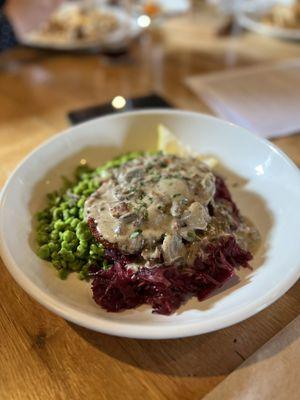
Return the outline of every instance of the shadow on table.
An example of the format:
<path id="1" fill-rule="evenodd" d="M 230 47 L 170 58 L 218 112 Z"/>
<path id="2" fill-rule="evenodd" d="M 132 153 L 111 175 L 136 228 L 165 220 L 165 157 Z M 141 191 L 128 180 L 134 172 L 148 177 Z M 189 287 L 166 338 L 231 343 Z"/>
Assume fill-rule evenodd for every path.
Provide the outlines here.
<path id="1" fill-rule="evenodd" d="M 130 366 L 152 372 L 169 376 L 188 377 L 213 376 L 217 377 L 227 375 L 239 366 L 263 344 L 273 337 L 274 333 L 269 332 L 264 341 L 254 345 L 257 334 L 254 330 L 247 330 L 248 325 L 253 324 L 252 318 L 236 326 L 199 336 L 187 338 L 168 340 L 139 340 L 114 337 L 92 331 L 69 323 L 72 329 L 86 341 L 94 347 L 96 352 L 104 353 Z M 289 336 L 279 342 L 278 346 L 272 346 L 272 352 L 264 353 L 264 357 L 249 359 L 245 367 L 264 360 L 282 351 L 297 339 L 297 335 Z M 248 352 L 244 357 L 237 349 L 245 345 L 246 341 L 249 346 Z M 265 320 L 269 311 L 263 311 L 258 318 Z M 239 337 L 238 333 L 247 331 L 247 336 Z M 256 326 L 263 326 L 263 322 L 259 323 L 256 316 Z"/>

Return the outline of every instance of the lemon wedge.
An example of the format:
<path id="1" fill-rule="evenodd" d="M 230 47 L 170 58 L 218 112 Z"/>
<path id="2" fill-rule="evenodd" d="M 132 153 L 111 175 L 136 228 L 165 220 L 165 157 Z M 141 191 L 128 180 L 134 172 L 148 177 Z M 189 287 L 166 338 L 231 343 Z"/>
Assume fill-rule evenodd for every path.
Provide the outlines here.
<path id="1" fill-rule="evenodd" d="M 184 157 L 192 156 L 195 157 L 212 169 L 218 164 L 218 160 L 216 158 L 212 157 L 201 156 L 196 154 L 182 144 L 174 134 L 163 124 L 158 124 L 158 150 L 166 154 L 172 154 Z"/>
<path id="2" fill-rule="evenodd" d="M 172 154 L 184 157 L 190 156 L 190 152 L 189 151 L 177 138 L 167 127 L 162 124 L 158 124 L 158 150 L 163 152 L 165 154 Z"/>

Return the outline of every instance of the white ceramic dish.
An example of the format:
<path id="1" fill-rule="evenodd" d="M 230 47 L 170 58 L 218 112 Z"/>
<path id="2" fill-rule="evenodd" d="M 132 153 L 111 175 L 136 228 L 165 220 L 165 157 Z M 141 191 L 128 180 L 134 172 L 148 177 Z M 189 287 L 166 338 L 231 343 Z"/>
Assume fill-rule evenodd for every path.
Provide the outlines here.
<path id="1" fill-rule="evenodd" d="M 289 0 L 284 0 L 278 1 L 270 0 L 262 2 L 261 0 L 257 1 L 250 1 L 243 7 L 241 7 L 237 13 L 237 19 L 239 24 L 243 27 L 249 30 L 260 34 L 265 35 L 276 38 L 287 40 L 300 40 L 300 29 L 291 29 L 278 27 L 274 25 L 270 25 L 265 23 L 261 21 L 261 17 L 276 3 L 289 4 L 293 1 Z"/>
<path id="2" fill-rule="evenodd" d="M 49 36 L 45 37 L 41 36 L 38 31 L 34 32 L 30 32 L 20 39 L 22 43 L 27 46 L 54 50 L 65 51 L 86 50 L 103 47 L 108 48 L 117 48 L 126 45 L 140 35 L 143 29 L 138 24 L 136 19 L 130 16 L 120 7 L 101 6 L 100 10 L 114 15 L 118 21 L 119 27 L 114 31 L 103 38 L 103 40 L 99 39 L 96 40 L 92 39 L 88 39 L 83 41 L 75 40 L 73 42 L 69 41 L 53 39 Z M 59 11 L 62 13 L 78 7 L 76 4 L 66 3 L 60 7 Z"/>
<path id="3" fill-rule="evenodd" d="M 16 169 L 3 188 L 0 205 L 0 240 L 2 257 L 10 273 L 25 291 L 50 310 L 68 320 L 97 331 L 120 336 L 151 339 L 183 337 L 200 334 L 229 326 L 255 314 L 279 298 L 299 278 L 300 268 L 299 228 L 300 224 L 300 174 L 294 164 L 278 149 L 270 143 L 256 137 L 242 128 L 212 117 L 190 112 L 180 111 L 153 110 L 140 112 L 126 113 L 100 118 L 72 128 L 50 139 L 30 154 Z M 37 257 L 33 249 L 32 225 L 33 215 L 44 203 L 44 197 L 46 193 L 59 186 L 61 174 L 69 175 L 81 158 L 85 158 L 93 165 L 99 165 L 114 156 L 125 151 L 155 148 L 157 123 L 164 123 L 186 144 L 198 152 L 217 156 L 226 167 L 244 179 L 244 185 L 238 188 L 232 188 L 233 195 L 242 212 L 253 220 L 262 234 L 263 243 L 253 262 L 253 271 L 243 269 L 238 272 L 240 280 L 232 279 L 226 286 L 201 303 L 193 299 L 179 309 L 177 313 L 168 317 L 152 314 L 150 308 L 146 306 L 116 314 L 105 312 L 93 302 L 89 284 L 78 280 L 76 276 L 72 276 L 66 281 L 59 280 L 53 267 Z M 238 179 L 227 171 L 229 185 Z"/>
<path id="4" fill-rule="evenodd" d="M 188 12 L 191 7 L 191 3 L 190 0 L 157 0 L 155 3 L 159 5 L 161 7 L 162 13 L 166 16 L 171 16 L 181 14 Z"/>

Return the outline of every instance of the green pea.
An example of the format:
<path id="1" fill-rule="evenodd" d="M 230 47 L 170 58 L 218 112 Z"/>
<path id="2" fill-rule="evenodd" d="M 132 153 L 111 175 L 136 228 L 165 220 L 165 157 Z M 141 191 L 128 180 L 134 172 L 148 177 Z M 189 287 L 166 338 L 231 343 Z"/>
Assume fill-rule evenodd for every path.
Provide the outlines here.
<path id="1" fill-rule="evenodd" d="M 55 208 L 53 212 L 53 219 L 56 220 L 60 219 L 63 215 L 62 210 L 59 206 L 58 208 Z"/>
<path id="2" fill-rule="evenodd" d="M 95 171 L 97 175 L 100 175 L 106 171 L 106 169 L 102 166 L 97 168 L 96 169 Z"/>
<path id="3" fill-rule="evenodd" d="M 75 257 L 72 252 L 66 249 L 67 248 L 62 248 L 59 253 L 63 259 L 64 261 L 73 262 L 74 262 L 75 258 Z"/>
<path id="4" fill-rule="evenodd" d="M 67 250 L 67 251 L 71 250 L 71 247 L 69 243 L 65 241 L 62 241 L 61 245 L 61 249 Z"/>
<path id="5" fill-rule="evenodd" d="M 106 163 L 103 168 L 106 169 L 113 168 L 115 165 L 113 161 L 110 161 Z"/>
<path id="6" fill-rule="evenodd" d="M 76 216 L 78 213 L 78 211 L 77 207 L 72 207 L 69 212 L 72 216 Z"/>
<path id="7" fill-rule="evenodd" d="M 85 198 L 81 198 L 77 203 L 77 205 L 79 208 L 83 207 L 85 202 Z"/>
<path id="8" fill-rule="evenodd" d="M 79 242 L 80 245 L 86 248 L 90 247 L 89 246 L 89 245 L 88 241 L 84 239 L 80 239 Z"/>
<path id="9" fill-rule="evenodd" d="M 48 222 L 44 220 L 42 220 L 42 221 L 38 223 L 37 228 L 37 230 L 41 231 L 45 231 L 48 226 L 49 226 L 49 222 Z"/>
<path id="10" fill-rule="evenodd" d="M 58 253 L 57 251 L 53 251 L 51 254 L 52 262 L 53 265 L 55 260 L 55 263 L 60 258 Z M 59 249 L 59 244 L 58 247 Z"/>
<path id="11" fill-rule="evenodd" d="M 54 199 L 54 204 L 57 205 L 61 202 L 61 197 L 58 197 Z"/>
<path id="12" fill-rule="evenodd" d="M 76 233 L 80 233 L 85 231 L 87 227 L 87 226 L 86 222 L 82 221 L 77 225 L 76 229 Z"/>
<path id="13" fill-rule="evenodd" d="M 77 218 L 74 218 L 74 220 L 73 218 L 70 224 L 70 225 L 72 228 L 76 228 L 77 226 L 80 222 L 81 221 Z"/>
<path id="14" fill-rule="evenodd" d="M 102 256 L 104 252 L 103 246 L 99 245 L 99 246 L 95 244 L 91 244 L 90 249 L 90 250 L 89 254 L 94 257 L 99 258 L 99 256 Z"/>
<path id="15" fill-rule="evenodd" d="M 76 255 L 78 255 L 80 257 L 84 256 L 87 251 L 87 246 L 83 245 L 82 242 L 78 245 L 78 246 L 76 250 Z"/>
<path id="16" fill-rule="evenodd" d="M 49 234 L 50 234 L 53 229 L 53 226 L 52 228 L 49 224 L 48 226 L 44 228 L 44 231 Z"/>
<path id="17" fill-rule="evenodd" d="M 61 260 L 59 259 L 52 259 L 52 261 L 51 261 L 53 266 L 58 269 L 62 268 L 61 267 Z"/>
<path id="18" fill-rule="evenodd" d="M 39 257 L 45 260 L 48 260 L 50 257 L 50 249 L 48 245 L 46 244 L 43 245 L 39 248 L 37 253 Z"/>
<path id="19" fill-rule="evenodd" d="M 51 241 L 48 244 L 49 250 L 50 248 L 51 255 L 52 257 L 52 253 L 55 251 L 58 251 L 60 247 L 58 243 L 53 243 L 55 242 Z"/>
<path id="20" fill-rule="evenodd" d="M 97 254 L 101 256 L 105 255 L 104 254 L 104 248 L 101 244 L 100 246 L 99 244 Z"/>
<path id="21" fill-rule="evenodd" d="M 66 226 L 71 225 L 72 221 L 73 221 L 73 217 L 69 217 L 69 218 L 65 220 L 65 222 Z"/>
<path id="22" fill-rule="evenodd" d="M 51 217 L 50 213 L 47 211 L 46 210 L 38 212 L 36 216 L 37 216 L 38 221 L 47 220 L 49 220 Z"/>
<path id="23" fill-rule="evenodd" d="M 87 264 L 83 266 L 79 274 L 79 279 L 83 280 L 87 278 L 88 277 L 89 269 L 89 265 Z"/>
<path id="24" fill-rule="evenodd" d="M 79 185 L 77 186 L 73 189 L 73 193 L 77 195 L 80 195 L 82 191 L 81 187 Z"/>
<path id="25" fill-rule="evenodd" d="M 78 215 L 80 219 L 83 219 L 84 217 L 84 210 L 82 209 L 80 210 L 79 211 Z"/>
<path id="26" fill-rule="evenodd" d="M 76 250 L 78 245 L 79 245 L 79 240 L 76 238 L 75 238 L 70 242 L 69 243 L 69 244 L 72 250 Z"/>
<path id="27" fill-rule="evenodd" d="M 88 189 L 95 191 L 94 190 L 96 189 L 97 185 L 95 181 L 93 180 L 91 180 L 88 184 Z"/>
<path id="28" fill-rule="evenodd" d="M 39 232 L 37 235 L 37 241 L 39 245 L 43 245 L 49 242 L 49 238 L 48 234 L 43 232 Z"/>
<path id="29" fill-rule="evenodd" d="M 86 241 L 90 240 L 92 236 L 91 237 L 91 233 L 87 230 L 83 232 L 78 235 L 77 236 L 80 241 Z"/>
<path id="30" fill-rule="evenodd" d="M 109 263 L 105 260 L 104 259 L 102 266 L 103 269 L 106 270 L 110 268 L 110 267 Z"/>
<path id="31" fill-rule="evenodd" d="M 88 181 L 87 180 L 83 180 L 80 184 L 80 185 L 83 191 L 84 190 L 88 188 Z"/>
<path id="32" fill-rule="evenodd" d="M 51 240 L 54 240 L 55 241 L 59 239 L 59 233 L 57 231 L 53 230 L 50 235 Z"/>
<path id="33" fill-rule="evenodd" d="M 67 210 L 69 208 L 68 203 L 69 202 L 65 202 L 61 204 L 60 207 L 62 210 Z"/>
<path id="34" fill-rule="evenodd" d="M 61 220 L 60 219 L 56 221 L 54 225 L 54 229 L 58 231 L 62 231 L 64 229 L 65 225 L 65 223 Z"/>
<path id="35" fill-rule="evenodd" d="M 69 270 L 68 272 L 67 268 L 64 268 L 59 271 L 59 275 L 60 279 L 64 280 L 67 279 L 67 278 L 69 274 Z"/>
<path id="36" fill-rule="evenodd" d="M 87 189 L 83 191 L 83 195 L 87 197 L 91 195 L 95 190 L 96 189 L 91 188 L 93 189 Z"/>
<path id="37" fill-rule="evenodd" d="M 88 275 L 81 270 L 78 275 L 78 278 L 81 280 L 85 280 L 87 276 Z"/>
<path id="38" fill-rule="evenodd" d="M 65 222 L 70 216 L 69 210 L 65 209 L 64 211 L 63 209 L 63 218 Z"/>
<path id="39" fill-rule="evenodd" d="M 75 233 L 69 230 L 66 230 L 63 234 L 62 236 L 63 240 L 67 242 L 71 242 L 74 238 L 75 237 Z"/>
<path id="40" fill-rule="evenodd" d="M 74 271 L 80 271 L 82 266 L 82 265 L 79 261 L 75 261 L 69 264 L 69 268 Z"/>
<path id="41" fill-rule="evenodd" d="M 98 249 L 96 244 L 91 244 L 90 249 L 90 253 L 97 253 Z"/>

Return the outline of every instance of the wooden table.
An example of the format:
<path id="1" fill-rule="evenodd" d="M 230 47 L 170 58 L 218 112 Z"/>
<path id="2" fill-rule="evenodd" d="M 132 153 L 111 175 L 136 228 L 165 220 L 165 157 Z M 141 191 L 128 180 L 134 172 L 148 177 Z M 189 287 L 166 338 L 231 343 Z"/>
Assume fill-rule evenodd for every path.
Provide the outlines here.
<path id="1" fill-rule="evenodd" d="M 0 287 L 1 294 L 0 333 L 0 396 L 1 400 L 98 399 L 102 400 L 123 399 L 200 399 L 221 381 L 263 344 L 299 314 L 300 294 L 299 285 L 292 288 L 278 301 L 252 318 L 226 329 L 188 339 L 151 341 L 116 338 L 92 332 L 69 323 L 50 313 L 30 298 L 14 281 L 0 261 L 1 274 Z M 239 65 L 248 65 L 265 61 L 300 56 L 300 45 L 293 43 L 285 43 L 248 34 L 237 37 L 217 39 L 212 33 L 212 26 L 215 22 L 196 15 L 171 21 L 160 31 L 145 36 L 133 47 L 130 57 L 114 62 L 98 55 L 61 54 L 19 48 L 0 56 L 0 187 L 4 182 L 8 174 L 25 155 L 45 139 L 68 126 L 66 113 L 71 110 L 108 101 L 115 95 L 136 96 L 156 91 L 179 107 L 206 112 L 211 112 L 183 85 L 183 79 L 191 74 L 215 71 Z M 300 134 L 274 141 L 300 166 Z"/>

